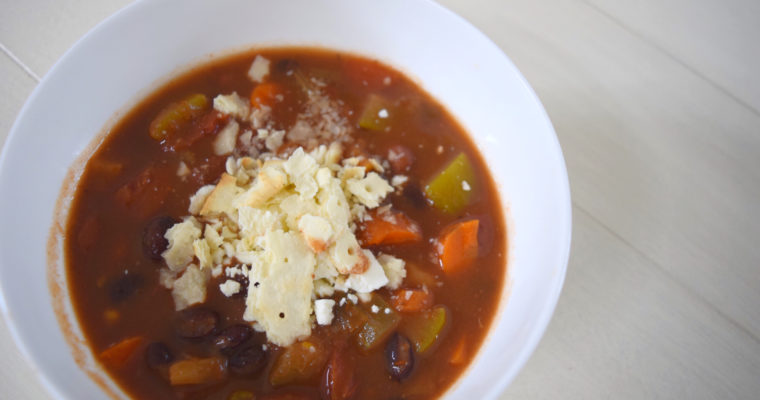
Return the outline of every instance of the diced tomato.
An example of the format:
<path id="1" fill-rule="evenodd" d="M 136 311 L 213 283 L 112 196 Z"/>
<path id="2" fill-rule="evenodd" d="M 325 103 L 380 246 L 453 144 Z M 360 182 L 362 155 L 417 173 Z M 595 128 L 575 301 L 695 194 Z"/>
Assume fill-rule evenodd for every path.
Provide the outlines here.
<path id="1" fill-rule="evenodd" d="M 152 166 L 147 168 L 134 179 L 123 186 L 115 193 L 116 200 L 124 206 L 140 216 L 145 217 L 154 213 L 162 206 L 171 189 L 169 185 L 164 184 L 168 179 L 166 168 L 156 166 Z"/>
<path id="2" fill-rule="evenodd" d="M 225 125 L 230 117 L 212 110 L 201 117 L 185 130 L 177 133 L 173 136 L 163 141 L 161 145 L 163 150 L 167 152 L 186 150 L 201 139 L 205 137 L 214 135 Z"/>
<path id="3" fill-rule="evenodd" d="M 355 375 L 353 363 L 351 363 L 345 351 L 338 349 L 333 352 L 323 375 L 321 386 L 322 398 L 329 400 L 347 400 L 352 398 L 358 389 L 358 383 Z"/>

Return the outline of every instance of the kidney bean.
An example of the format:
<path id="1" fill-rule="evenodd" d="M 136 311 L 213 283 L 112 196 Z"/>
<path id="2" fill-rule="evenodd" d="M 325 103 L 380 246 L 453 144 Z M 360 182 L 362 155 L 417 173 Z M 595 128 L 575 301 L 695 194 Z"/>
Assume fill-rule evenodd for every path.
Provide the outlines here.
<path id="1" fill-rule="evenodd" d="M 134 294 L 142 285 L 144 281 L 141 275 L 133 273 L 127 273 L 116 278 L 109 286 L 109 293 L 111 300 L 115 303 L 122 302 Z"/>
<path id="2" fill-rule="evenodd" d="M 146 361 L 149 366 L 153 368 L 169 364 L 174 360 L 174 356 L 169 349 L 164 343 L 160 342 L 155 342 L 148 345 L 146 349 L 145 354 Z"/>
<path id="3" fill-rule="evenodd" d="M 233 354 L 229 358 L 228 363 L 230 370 L 235 374 L 249 376 L 254 375 L 261 371 L 266 365 L 266 354 L 260 345 L 251 345 L 243 348 Z"/>
<path id="4" fill-rule="evenodd" d="M 250 325 L 238 324 L 226 328 L 214 337 L 213 344 L 222 351 L 228 350 L 237 346 L 249 339 L 252 333 Z"/>
<path id="5" fill-rule="evenodd" d="M 355 378 L 354 367 L 347 358 L 346 354 L 342 351 L 336 349 L 333 353 L 322 377 L 321 388 L 322 399 L 329 400 L 347 400 L 352 398 L 355 394 L 358 388 L 358 383 Z"/>
<path id="6" fill-rule="evenodd" d="M 165 251 L 168 246 L 168 241 L 164 236 L 167 230 L 173 226 L 177 222 L 174 218 L 167 216 L 160 216 L 149 221 L 143 232 L 143 238 L 142 242 L 144 255 L 153 260 L 159 261 L 162 259 L 161 254 Z"/>
<path id="7" fill-rule="evenodd" d="M 216 329 L 218 324 L 219 318 L 215 312 L 202 308 L 191 308 L 179 312 L 174 325 L 176 333 L 181 337 L 193 339 L 203 337 L 213 333 Z"/>
<path id="8" fill-rule="evenodd" d="M 408 377 L 412 370 L 414 365 L 414 355 L 412 345 L 408 339 L 399 333 L 395 333 L 388 342 L 385 348 L 386 368 L 393 379 L 400 381 Z"/>

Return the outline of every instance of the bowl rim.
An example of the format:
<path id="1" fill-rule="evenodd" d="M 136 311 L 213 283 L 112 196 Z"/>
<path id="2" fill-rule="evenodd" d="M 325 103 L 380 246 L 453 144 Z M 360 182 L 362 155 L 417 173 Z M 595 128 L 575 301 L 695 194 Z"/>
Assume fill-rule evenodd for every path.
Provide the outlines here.
<path id="1" fill-rule="evenodd" d="M 490 398 L 497 398 L 514 379 L 533 353 L 544 335 L 558 302 L 566 276 L 570 254 L 572 231 L 572 205 L 570 187 L 566 164 L 556 132 L 546 111 L 535 92 L 523 75 L 501 49 L 487 36 L 466 19 L 433 0 L 418 0 L 447 14 L 471 30 L 486 43 L 500 54 L 504 62 L 510 65 L 517 73 L 521 84 L 527 92 L 535 109 L 539 111 L 551 134 L 551 151 L 558 162 L 561 178 L 558 190 L 562 198 L 558 201 L 562 204 L 561 215 L 567 218 L 563 221 L 559 221 L 562 247 L 559 251 L 560 270 L 554 276 L 550 286 L 550 291 L 540 308 L 541 312 L 526 344 L 519 353 L 511 368 L 501 375 L 499 381 L 494 383 L 488 393 Z M 146 0 L 136 0 L 101 21 L 80 38 L 57 60 L 32 91 L 17 115 L 6 139 L 0 155 L 0 170 L 6 166 L 8 157 L 16 137 L 20 135 L 18 125 L 23 120 L 37 97 L 46 90 L 46 84 L 56 72 L 60 64 L 64 63 L 80 48 L 86 46 L 89 40 L 114 21 L 123 18 L 130 12 L 139 12 L 139 8 L 148 6 L 150 2 Z M 3 316 L 11 336 L 20 352 L 48 393 L 55 398 L 65 398 L 59 389 L 39 367 L 38 363 L 29 350 L 30 343 L 21 335 L 13 316 L 8 308 L 2 283 L 0 281 L 0 312 Z M 505 276 L 501 303 L 496 313 L 497 317 L 503 312 L 509 295 L 509 288 L 512 284 L 508 270 Z M 463 379 L 477 361 L 477 357 L 466 367 L 456 382 L 443 393 L 443 397 L 447 397 Z M 509 210 L 505 208 L 504 212 L 510 237 L 513 226 L 510 219 Z M 492 321 L 483 343 L 491 339 L 496 323 Z M 166 82 L 176 75 L 173 71 L 159 79 L 159 82 Z M 508 253 L 507 268 L 511 263 L 511 240 Z M 133 105 L 130 98 L 124 105 L 124 109 L 130 109 Z M 101 133 L 96 133 L 92 139 L 95 143 Z M 106 120 L 104 128 L 110 126 L 111 122 Z M 200 65 L 204 62 L 199 58 L 196 64 Z M 139 93 L 137 101 L 146 93 Z M 504 195 L 499 187 L 499 196 Z M 0 256 L 0 267 L 4 263 Z M 218 55 L 225 56 L 223 51 Z"/>

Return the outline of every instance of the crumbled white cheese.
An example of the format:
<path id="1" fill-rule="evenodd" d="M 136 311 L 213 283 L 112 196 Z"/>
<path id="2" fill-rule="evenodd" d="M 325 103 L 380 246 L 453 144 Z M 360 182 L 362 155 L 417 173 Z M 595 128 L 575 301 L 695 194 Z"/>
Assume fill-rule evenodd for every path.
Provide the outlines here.
<path id="1" fill-rule="evenodd" d="M 247 129 L 239 136 L 239 140 L 243 145 L 247 147 L 251 145 L 251 142 L 253 137 L 253 133 L 252 131 Z"/>
<path id="2" fill-rule="evenodd" d="M 208 216 L 213 214 L 224 213 L 231 216 L 234 211 L 233 202 L 236 197 L 240 194 L 241 190 L 236 184 L 237 178 L 224 172 L 218 183 L 207 197 L 199 213 L 201 216 Z"/>
<path id="3" fill-rule="evenodd" d="M 212 268 L 214 264 L 213 256 L 212 256 L 210 247 L 208 243 L 205 239 L 196 239 L 193 243 L 194 254 L 199 261 L 200 267 L 202 269 L 208 268 Z"/>
<path id="4" fill-rule="evenodd" d="M 373 304 L 371 307 L 371 312 L 374 313 L 378 313 L 380 309 L 379 308 L 377 305 Z"/>
<path id="5" fill-rule="evenodd" d="M 168 229 L 164 236 L 168 240 L 169 244 L 167 248 L 162 254 L 165 261 L 170 270 L 175 271 L 183 268 L 192 262 L 194 254 L 193 241 L 201 236 L 200 223 L 192 216 L 187 218 L 182 222 L 175 225 Z"/>
<path id="6" fill-rule="evenodd" d="M 225 164 L 225 171 L 216 185 L 203 187 L 192 197 L 189 209 L 199 220 L 191 217 L 166 232 L 171 244 L 165 256 L 178 272 L 165 274 L 166 287 L 176 286 L 180 279 L 173 280 L 185 266 L 196 260 L 193 272 L 181 274 L 188 283 L 193 276 L 225 276 L 229 278 L 240 275 L 249 278 L 244 319 L 251 322 L 255 329 L 265 332 L 272 343 L 285 346 L 310 334 L 315 317 L 322 318 L 316 314 L 316 303 L 340 290 L 348 294 L 341 301 L 370 301 L 370 292 L 384 286 L 397 287 L 405 272 L 402 260 L 383 255 L 378 260 L 371 251 L 361 248 L 354 233 L 357 223 L 369 217 L 366 209 L 377 207 L 393 188 L 376 172 L 365 173 L 365 167 L 358 166 L 359 160 L 340 160 L 342 151 L 338 143 L 327 146 L 318 146 L 308 153 L 297 147 L 289 157 L 282 159 L 272 154 L 263 161 L 245 157 L 238 158 L 230 157 Z M 232 295 L 239 282 L 230 279 L 218 286 L 225 295 Z M 273 136 L 274 130 L 262 128 L 258 133 L 266 140 Z M 189 300 L 177 297 L 181 304 L 190 304 Z"/>
<path id="7" fill-rule="evenodd" d="M 220 290 L 226 297 L 230 297 L 239 292 L 241 288 L 240 282 L 230 279 L 219 285 Z"/>
<path id="8" fill-rule="evenodd" d="M 184 161 L 180 161 L 177 171 L 177 176 L 184 178 L 185 177 L 190 174 L 190 170 L 186 163 Z"/>
<path id="9" fill-rule="evenodd" d="M 334 244 L 328 249 L 329 255 L 338 271 L 343 274 L 356 274 L 363 273 L 369 266 L 368 260 L 362 251 L 356 238 L 350 230 L 344 229 L 336 238 Z"/>
<path id="10" fill-rule="evenodd" d="M 219 95 L 214 98 L 213 102 L 213 106 L 215 110 L 221 113 L 230 115 L 241 120 L 245 120 L 248 118 L 250 111 L 249 103 L 238 95 L 235 91 L 228 95 Z"/>
<path id="11" fill-rule="evenodd" d="M 466 180 L 464 180 L 461 182 L 462 190 L 465 191 L 469 191 L 471 190 L 471 186 L 469 184 Z"/>
<path id="12" fill-rule="evenodd" d="M 232 120 L 218 133 L 213 143 L 213 150 L 216 155 L 221 155 L 230 154 L 235 148 L 239 131 L 239 125 L 236 121 Z"/>
<path id="13" fill-rule="evenodd" d="M 349 191 L 358 198 L 360 202 L 369 208 L 374 208 L 379 205 L 379 201 L 389 193 L 393 191 L 393 188 L 381 177 L 376 173 L 370 172 L 366 177 L 360 180 L 352 179 L 348 180 L 346 184 Z"/>
<path id="14" fill-rule="evenodd" d="M 284 142 L 284 137 L 286 132 L 282 130 L 273 130 L 264 140 L 265 147 L 272 152 L 276 152 Z"/>
<path id="15" fill-rule="evenodd" d="M 268 106 L 263 105 L 258 107 L 253 107 L 249 118 L 251 122 L 251 126 L 255 129 L 259 129 L 267 126 L 270 120 L 271 114 L 272 109 Z"/>
<path id="16" fill-rule="evenodd" d="M 213 185 L 207 185 L 198 189 L 194 195 L 190 199 L 190 204 L 188 208 L 189 213 L 193 215 L 199 214 L 202 207 L 210 193 L 214 190 L 215 186 Z"/>
<path id="17" fill-rule="evenodd" d="M 391 289 L 397 289 L 400 285 L 406 276 L 405 262 L 403 260 L 387 254 L 381 254 L 376 258 L 382 267 L 388 280 L 387 287 Z"/>
<path id="18" fill-rule="evenodd" d="M 299 219 L 298 228 L 306 241 L 307 244 L 313 252 L 320 253 L 326 249 L 332 235 L 333 228 L 325 218 L 309 214 L 305 214 Z"/>
<path id="19" fill-rule="evenodd" d="M 292 232 L 275 231 L 266 233 L 263 258 L 266 260 L 249 272 L 249 283 L 244 320 L 258 322 L 266 331 L 268 340 L 280 346 L 287 346 L 297 339 L 306 337 L 311 333 L 310 318 L 312 311 L 311 295 L 313 291 L 312 275 L 315 264 L 314 255 L 299 236 Z"/>
<path id="20" fill-rule="evenodd" d="M 281 163 L 275 163 L 270 161 L 266 163 L 259 173 L 253 185 L 234 202 L 230 202 L 228 206 L 233 207 L 234 205 L 243 206 L 257 207 L 262 205 L 273 196 L 283 189 L 287 183 L 287 175 L 281 169 Z"/>
<path id="21" fill-rule="evenodd" d="M 333 317 L 333 308 L 335 304 L 335 301 L 331 299 L 319 299 L 314 301 L 314 311 L 317 323 L 320 325 L 328 325 L 332 323 Z"/>
<path id="22" fill-rule="evenodd" d="M 384 272 L 382 267 L 376 258 L 370 251 L 365 249 L 361 251 L 369 261 L 369 267 L 363 274 L 351 274 L 345 283 L 346 287 L 357 292 L 367 293 L 380 288 L 389 283 L 389 281 Z"/>
<path id="23" fill-rule="evenodd" d="M 296 191 L 305 199 L 313 198 L 316 194 L 318 190 L 318 186 L 314 176 L 319 168 L 314 158 L 306 154 L 299 146 L 283 165 L 284 170 L 291 178 L 295 186 Z"/>
<path id="24" fill-rule="evenodd" d="M 388 118 L 389 114 L 387 110 L 384 108 L 378 111 L 378 117 L 383 119 Z"/>
<path id="25" fill-rule="evenodd" d="M 159 272 L 159 284 L 168 289 L 172 289 L 177 276 L 180 271 L 172 271 L 167 268 L 162 268 Z"/>
<path id="26" fill-rule="evenodd" d="M 314 281 L 314 290 L 315 294 L 319 297 L 331 297 L 334 293 L 334 288 L 327 280 L 323 279 L 318 279 Z"/>
<path id="27" fill-rule="evenodd" d="M 391 181 L 391 185 L 398 188 L 404 184 L 408 181 L 408 177 L 404 175 L 396 175 L 392 177 Z"/>
<path id="28" fill-rule="evenodd" d="M 264 78 L 269 74 L 270 70 L 270 60 L 259 55 L 257 55 L 254 60 L 248 72 L 249 78 L 254 82 L 263 82 Z"/>
<path id="29" fill-rule="evenodd" d="M 204 302 L 206 297 L 206 286 L 208 279 L 208 275 L 204 272 L 194 265 L 189 265 L 181 276 L 173 282 L 172 294 L 174 301 L 176 310 L 181 310 L 186 308 L 191 305 Z"/>

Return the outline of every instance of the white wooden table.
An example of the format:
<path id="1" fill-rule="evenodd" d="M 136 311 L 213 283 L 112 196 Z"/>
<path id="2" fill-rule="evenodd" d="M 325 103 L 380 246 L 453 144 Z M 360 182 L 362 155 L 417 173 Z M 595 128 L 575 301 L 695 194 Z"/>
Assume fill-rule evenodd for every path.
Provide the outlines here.
<path id="1" fill-rule="evenodd" d="M 566 284 L 549 329 L 531 360 L 502 397 L 506 399 L 708 399 L 760 398 L 760 77 L 760 2 L 753 0 L 508 0 L 443 0 L 444 4 L 479 27 L 507 53 L 538 93 L 555 126 L 566 157 L 572 186 L 574 225 L 572 253 Z M 0 140 L 2 144 L 24 100 L 57 58 L 91 27 L 129 2 L 125 0 L 0 0 Z M 0 320 L 0 399 L 47 399 L 29 365 L 21 357 Z"/>

